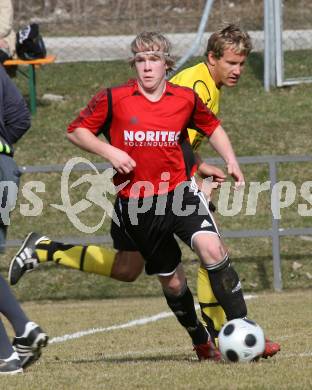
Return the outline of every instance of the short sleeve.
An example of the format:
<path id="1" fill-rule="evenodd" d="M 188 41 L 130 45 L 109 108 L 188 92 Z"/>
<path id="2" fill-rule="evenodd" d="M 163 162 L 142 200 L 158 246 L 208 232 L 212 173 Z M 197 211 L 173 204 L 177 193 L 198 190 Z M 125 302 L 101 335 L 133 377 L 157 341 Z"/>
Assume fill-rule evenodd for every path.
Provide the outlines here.
<path id="1" fill-rule="evenodd" d="M 90 100 L 88 104 L 79 114 L 69 125 L 67 129 L 69 133 L 74 131 L 78 128 L 85 128 L 96 135 L 100 132 L 102 127 L 105 122 L 108 112 L 108 107 L 107 88 L 99 92 Z"/>

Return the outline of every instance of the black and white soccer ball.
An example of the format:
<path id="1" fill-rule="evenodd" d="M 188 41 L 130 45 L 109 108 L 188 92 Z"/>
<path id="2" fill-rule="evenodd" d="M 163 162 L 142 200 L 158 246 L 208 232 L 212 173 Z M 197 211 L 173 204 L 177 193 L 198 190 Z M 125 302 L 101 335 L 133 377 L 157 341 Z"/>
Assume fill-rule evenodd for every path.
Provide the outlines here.
<path id="1" fill-rule="evenodd" d="M 265 337 L 262 328 L 256 323 L 248 319 L 234 319 L 225 324 L 220 331 L 218 336 L 219 348 L 223 358 L 227 362 L 249 362 L 257 359 L 263 354 L 265 347 Z"/>

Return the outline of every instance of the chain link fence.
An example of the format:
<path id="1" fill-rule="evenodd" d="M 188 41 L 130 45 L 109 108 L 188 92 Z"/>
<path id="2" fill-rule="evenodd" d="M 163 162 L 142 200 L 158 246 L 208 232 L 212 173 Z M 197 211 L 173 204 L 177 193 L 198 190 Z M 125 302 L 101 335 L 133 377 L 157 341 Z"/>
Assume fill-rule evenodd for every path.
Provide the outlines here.
<path id="1" fill-rule="evenodd" d="M 178 57 L 182 57 L 192 46 L 196 40 L 196 35 L 207 0 L 56 0 L 14 0 L 16 30 L 31 22 L 38 22 L 49 53 L 57 55 L 57 62 L 96 61 L 103 61 L 121 59 L 127 59 L 130 54 L 129 49 L 130 42 L 137 33 L 144 30 L 156 30 L 165 33 L 173 43 L 173 54 Z M 262 52 L 264 48 L 264 3 L 279 3 L 281 10 L 279 17 L 281 36 L 280 58 L 271 60 L 271 64 L 277 60 L 280 64 L 283 81 L 276 85 L 285 85 L 284 80 L 298 78 L 306 78 L 312 75 L 312 64 L 305 61 L 305 67 L 300 59 L 307 55 L 303 50 L 312 49 L 312 0 L 214 0 L 200 45 L 193 54 L 199 55 L 203 54 L 207 40 L 211 32 L 223 24 L 231 22 L 238 23 L 245 29 L 249 31 L 254 43 L 254 50 Z M 288 67 L 288 56 L 298 56 L 298 66 Z M 269 39 L 268 46 L 273 43 Z"/>
<path id="2" fill-rule="evenodd" d="M 206 0 L 93 0 L 15 0 L 14 4 L 16 20 L 20 23 L 27 23 L 31 21 L 40 23 L 45 35 L 64 36 L 132 35 L 146 29 L 151 30 L 157 30 L 168 33 L 175 33 L 196 32 Z M 257 30 L 262 28 L 263 11 L 262 1 L 252 0 L 241 0 L 235 1 L 215 0 L 210 20 L 210 31 L 216 28 L 222 21 L 234 21 L 242 23 L 246 29 Z"/>
<path id="3" fill-rule="evenodd" d="M 174 54 L 180 57 L 191 47 L 194 41 L 206 2 L 206 0 L 98 0 L 89 1 L 85 0 L 16 0 L 14 4 L 16 29 L 31 22 L 38 22 L 49 52 L 57 55 L 58 62 L 79 61 L 95 61 L 125 59 L 129 56 L 129 45 L 134 35 L 143 30 L 154 30 L 166 33 L 173 43 Z M 221 24 L 231 22 L 240 23 L 243 28 L 253 31 L 261 31 L 263 23 L 263 7 L 261 1 L 253 0 L 230 1 L 224 0 L 214 0 L 206 28 L 206 33 L 202 39 L 203 43 L 195 54 L 200 56 L 204 51 L 204 47 L 210 32 L 218 28 Z"/>

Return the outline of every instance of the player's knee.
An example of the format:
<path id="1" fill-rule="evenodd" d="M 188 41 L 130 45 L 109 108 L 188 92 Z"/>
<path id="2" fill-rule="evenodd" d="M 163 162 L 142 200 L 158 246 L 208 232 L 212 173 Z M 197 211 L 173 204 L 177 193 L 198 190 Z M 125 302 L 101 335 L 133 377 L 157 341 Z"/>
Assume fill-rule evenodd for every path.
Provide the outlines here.
<path id="1" fill-rule="evenodd" d="M 137 279 L 140 274 L 140 272 L 134 272 L 134 270 L 128 269 L 123 269 L 119 271 L 119 280 L 125 282 L 133 282 Z"/>
<path id="2" fill-rule="evenodd" d="M 171 281 L 173 282 L 167 285 L 165 290 L 167 294 L 175 296 L 179 296 L 181 294 L 183 286 L 178 282 L 175 280 L 176 281 Z"/>
<path id="3" fill-rule="evenodd" d="M 183 268 L 182 263 L 180 263 L 172 274 L 167 276 L 160 276 L 159 274 L 158 278 L 166 295 L 178 296 L 182 294 L 185 290 L 187 285 L 187 283 Z"/>
<path id="4" fill-rule="evenodd" d="M 140 254 L 135 252 L 120 252 L 116 255 L 116 259 L 114 263 L 111 276 L 116 279 L 120 281 L 127 282 L 132 282 L 136 280 L 141 273 L 143 269 L 144 265 L 144 260 Z"/>
<path id="5" fill-rule="evenodd" d="M 222 261 L 228 252 L 218 236 L 215 237 L 200 237 L 200 240 L 194 241 L 193 246 L 195 251 L 204 265 L 207 264 L 216 264 Z M 203 236 L 205 235 L 200 235 Z"/>
<path id="6" fill-rule="evenodd" d="M 174 296 L 178 296 L 182 293 L 185 288 L 187 282 L 176 277 L 172 277 L 174 278 L 168 278 L 166 281 L 162 278 L 160 278 L 161 283 L 164 291 L 166 295 Z"/>

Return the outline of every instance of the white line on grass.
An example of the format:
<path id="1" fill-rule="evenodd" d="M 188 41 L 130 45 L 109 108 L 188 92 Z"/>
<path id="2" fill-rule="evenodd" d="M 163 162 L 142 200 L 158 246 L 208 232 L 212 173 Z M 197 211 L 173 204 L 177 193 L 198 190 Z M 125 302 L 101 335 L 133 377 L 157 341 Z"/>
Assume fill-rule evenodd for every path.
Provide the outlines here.
<path id="1" fill-rule="evenodd" d="M 58 343 L 66 341 L 73 339 L 80 338 L 88 335 L 102 332 L 106 332 L 119 329 L 127 328 L 139 325 L 144 325 L 148 323 L 157 321 L 161 319 L 169 317 L 173 315 L 173 313 L 167 312 L 162 312 L 152 316 L 130 321 L 130 322 L 118 325 L 115 325 L 104 328 L 92 328 L 84 331 L 80 331 L 72 334 L 68 334 L 59 337 L 55 337 L 51 339 L 50 343 Z"/>
<path id="2" fill-rule="evenodd" d="M 62 336 L 52 338 L 49 342 L 49 344 L 65 342 L 66 341 L 79 338 L 96 333 L 107 332 L 114 330 L 128 328 L 140 325 L 144 325 L 148 323 L 157 321 L 166 318 L 173 316 L 173 312 L 162 312 L 155 315 L 149 317 L 145 317 L 128 322 L 123 324 L 110 326 L 105 328 L 93 328 L 83 331 L 76 332 L 71 334 L 66 334 Z M 251 299 L 257 297 L 254 295 L 245 295 L 245 300 Z M 199 310 L 199 305 L 196 305 L 196 310 Z"/>
<path id="3" fill-rule="evenodd" d="M 297 353 L 289 354 L 282 355 L 284 354 L 279 355 L 280 358 L 289 358 L 306 357 L 310 357 L 312 356 L 312 352 L 305 352 L 301 353 Z"/>
<path id="4" fill-rule="evenodd" d="M 300 236 L 301 239 L 307 241 L 312 241 L 312 237 L 310 236 Z"/>

